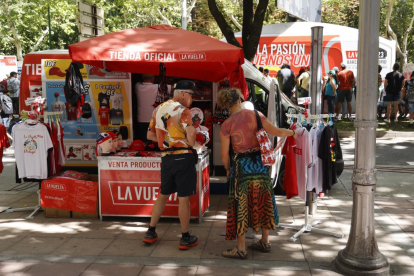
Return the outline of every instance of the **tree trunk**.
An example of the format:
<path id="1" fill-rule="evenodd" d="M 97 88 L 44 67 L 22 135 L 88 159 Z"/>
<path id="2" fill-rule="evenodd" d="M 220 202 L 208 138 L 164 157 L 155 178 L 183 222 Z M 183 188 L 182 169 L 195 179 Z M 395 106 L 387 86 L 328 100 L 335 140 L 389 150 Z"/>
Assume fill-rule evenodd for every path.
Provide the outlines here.
<path id="1" fill-rule="evenodd" d="M 10 29 L 12 36 L 7 36 L 8 39 L 14 44 L 16 48 L 16 52 L 17 60 L 19 61 L 23 59 L 22 55 L 22 47 L 21 42 L 18 35 L 17 31 L 12 23 L 10 19 L 10 14 L 7 0 L 5 0 L 4 3 L 4 7 L 5 15 L 7 19 L 7 23 Z"/>
<path id="2" fill-rule="evenodd" d="M 242 48 L 240 44 L 236 39 L 234 35 L 234 33 L 232 29 L 218 8 L 216 2 L 216 0 L 208 0 L 208 3 L 209 9 L 214 18 L 227 41 L 227 43 L 231 44 L 238 47 Z"/>
<path id="3" fill-rule="evenodd" d="M 260 0 L 254 14 L 253 22 L 251 23 L 251 27 L 250 32 L 246 32 L 247 39 L 246 43 L 243 41 L 243 47 L 246 60 L 252 61 L 256 53 L 258 45 L 260 40 L 263 24 L 264 19 L 266 12 L 268 6 L 269 0 Z M 243 9 L 243 32 L 244 31 L 246 27 L 244 18 L 247 10 Z M 245 2 L 251 2 L 253 7 L 253 0 L 248 1 L 244 0 L 243 3 L 243 8 Z M 243 33 L 243 40 L 246 35 Z"/>
<path id="4" fill-rule="evenodd" d="M 253 0 L 243 0 L 243 15 L 242 38 L 243 49 L 246 60 L 252 61 L 256 53 L 260 38 L 263 25 L 263 21 L 265 16 L 269 0 L 259 0 L 258 5 L 255 12 L 253 14 Z M 208 0 L 209 9 L 216 21 L 227 41 L 229 43 L 238 47 L 241 47 L 239 42 L 235 38 L 233 30 L 227 22 L 222 14 L 217 7 L 216 0 Z"/>
<path id="5" fill-rule="evenodd" d="M 400 46 L 397 35 L 395 34 L 390 25 L 390 22 L 392 14 L 394 2 L 394 0 L 389 0 L 389 6 L 387 16 L 385 21 L 385 25 L 388 38 L 396 42 L 396 51 L 400 61 L 400 67 L 402 72 L 407 61 L 407 43 L 408 35 L 412 27 L 414 18 L 411 18 L 411 20 L 410 25 L 406 32 L 405 32 L 403 40 L 402 49 Z M 414 6 L 413 4 L 413 8 L 414 10 Z"/>

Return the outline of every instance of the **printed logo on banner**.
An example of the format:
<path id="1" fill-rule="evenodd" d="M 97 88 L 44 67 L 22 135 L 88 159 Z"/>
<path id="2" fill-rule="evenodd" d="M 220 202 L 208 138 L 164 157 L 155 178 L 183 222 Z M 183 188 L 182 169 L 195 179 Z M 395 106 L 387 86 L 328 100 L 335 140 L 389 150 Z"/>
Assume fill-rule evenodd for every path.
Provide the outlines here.
<path id="1" fill-rule="evenodd" d="M 45 189 L 47 189 L 59 191 L 66 191 L 66 185 L 64 184 L 52 183 L 48 182 L 45 186 Z"/>
<path id="2" fill-rule="evenodd" d="M 202 53 L 180 53 L 179 56 L 180 61 L 195 61 L 206 60 L 206 55 L 203 51 Z"/>
<path id="3" fill-rule="evenodd" d="M 117 181 L 108 181 L 112 201 L 114 205 L 153 205 L 155 201 L 160 193 L 160 182 L 139 182 Z M 178 206 L 178 197 L 176 193 L 172 194 L 167 202 L 166 206 Z"/>

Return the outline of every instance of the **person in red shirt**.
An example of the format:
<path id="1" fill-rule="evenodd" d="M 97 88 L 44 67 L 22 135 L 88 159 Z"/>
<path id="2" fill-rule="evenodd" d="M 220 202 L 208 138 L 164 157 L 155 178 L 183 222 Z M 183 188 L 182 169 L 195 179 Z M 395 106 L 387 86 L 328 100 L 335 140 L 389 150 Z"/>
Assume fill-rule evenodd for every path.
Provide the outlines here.
<path id="1" fill-rule="evenodd" d="M 229 189 L 226 234 L 226 240 L 233 240 L 237 238 L 237 247 L 222 252 L 222 257 L 246 259 L 247 255 L 245 240 L 245 234 L 250 226 L 255 233 L 262 229 L 262 238 L 248 247 L 252 249 L 268 253 L 271 249 L 269 241 L 269 230 L 275 230 L 278 218 L 272 183 L 268 171 L 268 167 L 264 166 L 261 158 L 260 145 L 256 135 L 258 128 L 255 111 L 241 108 L 241 103 L 243 97 L 240 90 L 232 88 L 221 90 L 218 96 L 218 103 L 220 107 L 229 109 L 231 115 L 222 125 L 220 130 L 221 144 L 221 157 L 229 179 Z M 266 132 L 274 136 L 283 137 L 293 136 L 296 140 L 297 135 L 294 130 L 278 128 L 271 123 L 262 113 L 258 112 L 262 125 Z M 229 155 L 230 143 L 234 152 L 231 164 Z"/>
<path id="2" fill-rule="evenodd" d="M 346 65 L 342 62 L 341 65 L 342 70 L 338 73 L 337 77 L 339 82 L 338 89 L 338 101 L 336 105 L 336 111 L 337 116 L 340 114 L 341 110 L 342 104 L 346 98 L 349 116 L 350 120 L 351 119 L 352 109 L 352 103 L 351 105 L 352 97 L 352 90 L 355 85 L 355 79 L 354 75 L 352 71 L 348 69 L 346 69 Z"/>

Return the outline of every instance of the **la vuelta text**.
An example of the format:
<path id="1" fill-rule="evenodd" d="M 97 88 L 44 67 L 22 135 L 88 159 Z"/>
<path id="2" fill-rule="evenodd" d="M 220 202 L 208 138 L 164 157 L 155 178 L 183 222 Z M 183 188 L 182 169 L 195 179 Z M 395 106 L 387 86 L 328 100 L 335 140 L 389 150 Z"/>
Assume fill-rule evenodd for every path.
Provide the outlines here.
<path id="1" fill-rule="evenodd" d="M 161 162 L 153 162 L 133 161 L 109 161 L 108 164 L 109 168 L 132 168 L 151 169 L 160 169 L 161 167 Z"/>

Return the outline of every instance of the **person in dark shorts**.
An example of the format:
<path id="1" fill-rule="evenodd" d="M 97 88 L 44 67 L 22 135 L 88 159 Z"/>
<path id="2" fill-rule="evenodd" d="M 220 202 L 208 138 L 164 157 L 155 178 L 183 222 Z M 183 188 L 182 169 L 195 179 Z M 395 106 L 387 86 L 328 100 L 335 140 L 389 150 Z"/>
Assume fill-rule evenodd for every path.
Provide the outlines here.
<path id="1" fill-rule="evenodd" d="M 182 235 L 179 244 L 179 249 L 186 250 L 198 244 L 198 238 L 189 232 L 190 209 L 189 197 L 196 193 L 196 155 L 193 148 L 196 138 L 196 130 L 193 126 L 192 117 L 188 107 L 191 106 L 193 98 L 196 93 L 195 83 L 185 80 L 177 83 L 174 91 L 174 95 L 173 99 L 163 103 L 154 110 L 147 134 L 149 140 L 157 141 L 162 152 L 161 159 L 161 191 L 154 205 L 149 228 L 144 237 L 143 241 L 149 245 L 159 240 L 156 231 L 156 226 L 163 212 L 170 195 L 177 192 L 179 200 L 179 213 Z"/>
<path id="2" fill-rule="evenodd" d="M 404 77 L 399 71 L 399 64 L 397 62 L 393 66 L 393 71 L 388 73 L 385 78 L 384 87 L 385 92 L 386 90 L 386 95 L 383 101 L 387 102 L 387 119 L 384 119 L 385 122 L 390 123 L 391 111 L 392 104 L 394 105 L 395 121 L 396 123 L 398 120 L 398 102 L 401 98 L 400 94 L 401 90 L 404 86 Z"/>
<path id="3" fill-rule="evenodd" d="M 354 75 L 352 71 L 348 69 L 346 69 L 346 65 L 343 63 L 341 63 L 341 68 L 342 70 L 337 74 L 337 78 L 339 83 L 338 87 L 337 98 L 338 100 L 336 106 L 336 111 L 337 117 L 341 112 L 342 104 L 345 100 L 345 98 L 347 102 L 347 106 L 349 114 L 349 118 L 351 119 L 352 111 L 352 90 L 355 85 L 355 79 Z"/>

